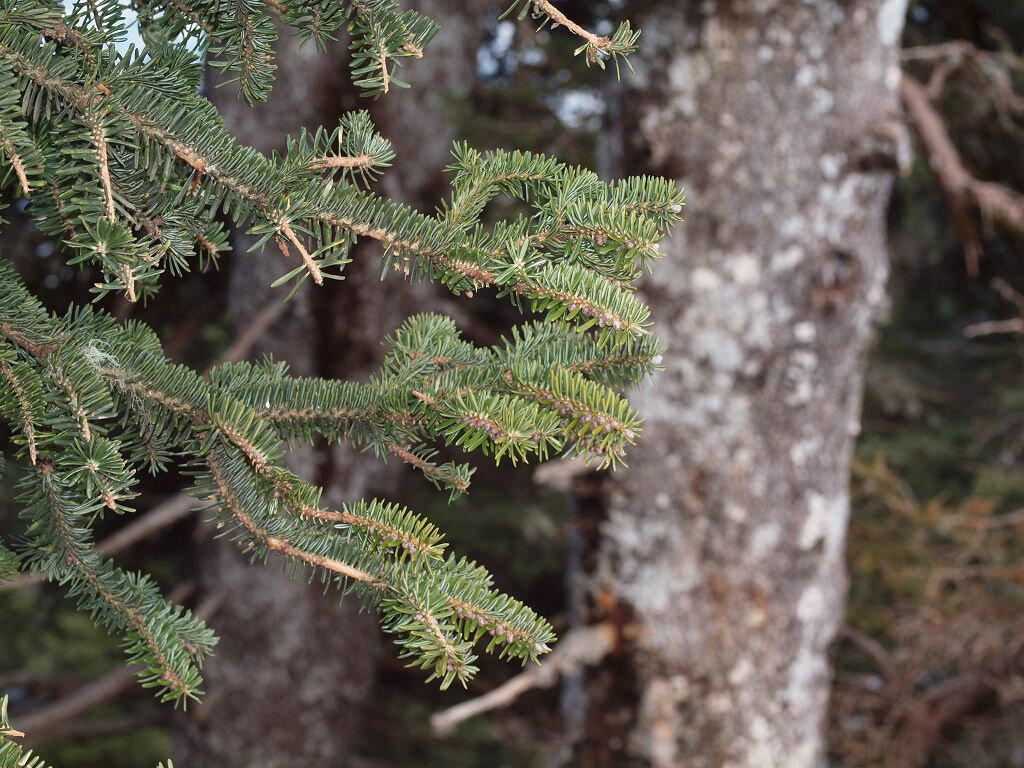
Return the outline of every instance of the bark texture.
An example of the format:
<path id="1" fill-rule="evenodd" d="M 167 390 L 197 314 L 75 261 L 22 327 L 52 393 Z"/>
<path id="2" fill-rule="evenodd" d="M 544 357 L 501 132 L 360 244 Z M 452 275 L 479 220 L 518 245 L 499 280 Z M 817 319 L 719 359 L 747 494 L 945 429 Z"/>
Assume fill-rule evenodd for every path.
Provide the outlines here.
<path id="1" fill-rule="evenodd" d="M 623 645 L 615 658 L 588 680 L 590 715 L 573 765 L 714 768 L 810 768 L 824 763 L 822 730 L 830 680 L 827 649 L 842 619 L 845 589 L 844 549 L 849 510 L 849 462 L 858 424 L 865 353 L 886 294 L 885 220 L 894 152 L 884 138 L 898 118 L 898 51 L 906 0 L 735 0 L 728 2 L 660 2 L 626 11 L 644 29 L 637 77 L 625 83 L 619 111 L 624 168 L 677 177 L 687 190 L 686 220 L 671 240 L 644 291 L 668 348 L 664 372 L 633 398 L 647 420 L 643 439 L 629 457 L 630 469 L 606 479 L 598 553 L 589 563 L 590 620 L 614 620 L 622 626 Z"/>
<path id="2" fill-rule="evenodd" d="M 278 563 L 251 565 L 231 542 L 207 543 L 213 531 L 206 529 L 199 549 L 203 587 L 218 597 L 220 606 L 212 623 L 221 641 L 205 670 L 207 698 L 178 728 L 178 755 L 188 766 L 228 768 L 335 768 L 344 763 L 356 740 L 360 708 L 373 683 L 380 637 L 372 614 L 360 613 L 356 597 L 339 604 L 335 594 L 325 597 L 317 587 L 288 578 Z M 268 354 L 286 361 L 297 374 L 350 378 L 365 377 L 381 360 L 381 340 L 411 313 L 434 303 L 430 286 L 411 286 L 394 277 L 382 286 L 378 279 L 380 247 L 372 244 L 356 248 L 344 283 L 329 282 L 319 289 L 307 284 L 290 303 L 289 310 L 253 349 L 252 358 Z M 387 95 L 374 109 L 378 128 L 394 142 L 399 158 L 384 180 L 382 192 L 430 210 L 436 202 L 452 137 L 442 100 L 466 91 L 472 83 L 475 44 L 468 21 L 454 16 L 455 3 L 433 0 L 420 9 L 445 25 L 423 60 L 408 63 L 401 75 L 415 87 Z M 277 80 L 269 102 L 250 108 L 236 99 L 232 85 L 207 91 L 220 109 L 228 128 L 243 142 L 264 151 L 283 148 L 284 137 L 302 127 L 333 126 L 344 110 L 370 108 L 350 87 L 344 41 L 321 55 L 283 30 L 277 48 Z M 294 451 L 288 458 L 293 470 L 323 485 L 331 502 L 389 493 L 401 465 L 394 459 L 388 465 L 341 445 Z M 234 235 L 227 311 L 239 331 L 270 301 L 282 301 L 287 291 L 268 287 L 291 266 L 272 245 L 263 253 L 246 254 L 252 238 Z"/>

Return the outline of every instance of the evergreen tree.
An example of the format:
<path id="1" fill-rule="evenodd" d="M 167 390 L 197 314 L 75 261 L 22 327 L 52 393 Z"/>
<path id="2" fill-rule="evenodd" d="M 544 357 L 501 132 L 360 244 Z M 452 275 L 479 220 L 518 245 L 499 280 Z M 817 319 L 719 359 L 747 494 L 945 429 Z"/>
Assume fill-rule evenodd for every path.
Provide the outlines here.
<path id="1" fill-rule="evenodd" d="M 414 315 L 386 338 L 386 360 L 367 382 L 299 378 L 275 361 L 219 365 L 205 377 L 164 357 L 158 337 L 143 324 L 123 323 L 92 307 L 73 306 L 61 315 L 46 310 L 5 260 L 0 267 L 0 408 L 25 467 L 18 487 L 27 534 L 0 545 L 0 579 L 31 570 L 63 585 L 82 610 L 122 639 L 129 663 L 140 665 L 139 680 L 164 700 L 183 704 L 200 696 L 200 668 L 216 639 L 188 610 L 165 601 L 149 576 L 124 571 L 94 548 L 91 526 L 103 514 L 130 514 L 139 471 L 157 474 L 176 466 L 195 477 L 195 494 L 254 561 L 278 552 L 296 573 L 343 591 L 354 591 L 375 610 L 405 658 L 443 686 L 472 679 L 478 649 L 523 662 L 539 658 L 555 639 L 549 623 L 521 603 L 497 590 L 485 568 L 449 553 L 441 531 L 414 512 L 378 498 L 325 509 L 320 489 L 300 480 L 280 463 L 288 446 L 323 438 L 405 461 L 452 498 L 467 491 L 474 470 L 469 464 L 437 459 L 438 444 L 513 462 L 576 454 L 600 469 L 618 464 L 641 430 L 638 417 L 619 391 L 654 371 L 661 347 L 648 331 L 648 310 L 633 292 L 636 279 L 658 255 L 658 243 L 681 214 L 682 195 L 672 182 L 646 176 L 605 183 L 593 173 L 540 155 L 454 146 L 450 196 L 429 216 L 375 194 L 367 188 L 393 161 L 393 152 L 364 111 L 345 115 L 337 127 L 291 136 L 285 153 L 267 156 L 235 142 L 199 89 L 204 56 L 233 75 L 241 99 L 264 99 L 272 86 L 275 16 L 320 45 L 346 27 L 351 38 L 352 80 L 371 98 L 402 84 L 395 74 L 403 59 L 420 57 L 437 28 L 431 21 L 391 0 L 223 2 L 133 1 L 145 49 L 124 48 L 126 3 L 115 0 L 78 0 L 69 8 L 48 0 L 0 0 L 0 155 L 4 185 L 21 196 L 40 229 L 63 245 L 68 263 L 95 271 L 95 298 L 121 291 L 131 302 L 152 300 L 164 278 L 217 262 L 227 249 L 225 225 L 241 226 L 300 263 L 284 266 L 279 286 L 340 279 L 356 239 L 376 240 L 382 247 L 381 273 L 437 281 L 467 299 L 487 288 L 534 316 L 493 347 L 474 346 L 446 316 Z M 531 0 L 510 9 L 569 29 L 584 40 L 577 52 L 601 66 L 631 53 L 638 35 L 625 23 L 609 38 L 578 27 L 545 0 Z M 499 195 L 520 201 L 517 216 L 492 223 L 486 208 Z"/>

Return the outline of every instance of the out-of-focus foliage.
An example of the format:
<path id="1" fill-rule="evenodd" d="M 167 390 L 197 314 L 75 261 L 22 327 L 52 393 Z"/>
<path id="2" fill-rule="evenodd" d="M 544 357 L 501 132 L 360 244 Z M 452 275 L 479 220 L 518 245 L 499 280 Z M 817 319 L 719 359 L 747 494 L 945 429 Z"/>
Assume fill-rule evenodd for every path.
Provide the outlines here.
<path id="1" fill-rule="evenodd" d="M 892 209 L 892 318 L 883 330 L 869 369 L 863 428 L 855 463 L 853 519 L 850 534 L 851 591 L 846 629 L 836 647 L 837 676 L 832 705 L 830 747 L 837 766 L 999 768 L 1024 762 L 1024 505 L 1024 348 L 1021 334 L 987 333 L 987 323 L 1020 317 L 1018 289 L 1024 288 L 1024 241 L 976 213 L 982 248 L 979 275 L 970 278 L 945 200 L 921 152 L 911 175 L 898 183 Z M 1024 58 L 1024 3 L 977 0 L 912 2 L 904 46 L 934 46 L 957 40 L 996 56 L 956 55 L 925 67 L 915 61 L 907 65 L 916 77 L 932 81 L 935 103 L 966 167 L 978 177 L 1024 191 Z"/>

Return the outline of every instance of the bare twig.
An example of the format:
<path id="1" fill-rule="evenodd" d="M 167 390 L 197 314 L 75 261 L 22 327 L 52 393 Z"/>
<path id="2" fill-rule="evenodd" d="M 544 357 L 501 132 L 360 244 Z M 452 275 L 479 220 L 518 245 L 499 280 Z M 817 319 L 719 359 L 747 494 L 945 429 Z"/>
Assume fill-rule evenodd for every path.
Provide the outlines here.
<path id="1" fill-rule="evenodd" d="M 897 667 L 888 651 L 876 640 L 863 632 L 851 626 L 847 625 L 841 629 L 841 637 L 854 644 L 874 660 L 884 678 L 888 681 L 894 681 L 897 677 Z"/>
<path id="2" fill-rule="evenodd" d="M 434 714 L 430 721 L 434 733 L 441 736 L 450 734 L 460 722 L 488 711 L 507 706 L 530 689 L 552 686 L 561 674 L 571 673 L 585 666 L 597 663 L 614 649 L 617 632 L 612 624 L 599 624 L 574 630 L 561 639 L 554 651 L 543 665 L 532 667 L 493 690 L 483 695 Z"/>
<path id="3" fill-rule="evenodd" d="M 584 28 L 569 18 L 548 0 L 531 0 L 534 4 L 538 8 L 552 20 L 555 24 L 563 26 L 572 33 L 582 38 L 594 49 L 602 51 L 606 50 L 612 42 L 608 37 L 597 35 Z"/>
<path id="4" fill-rule="evenodd" d="M 1018 291 L 1002 278 L 996 277 L 991 282 L 991 286 L 1001 297 L 1015 306 L 1020 314 L 1024 317 L 1024 294 Z"/>
<path id="5" fill-rule="evenodd" d="M 254 316 L 248 325 L 218 359 L 217 364 L 228 362 L 236 362 L 245 358 L 252 347 L 259 339 L 284 313 L 287 308 L 285 303 L 276 298 L 271 301 Z"/>
<path id="6" fill-rule="evenodd" d="M 309 167 L 314 170 L 319 170 L 345 168 L 363 168 L 373 166 L 373 159 L 368 153 L 364 153 L 354 156 L 327 156 L 315 159 L 309 163 Z"/>
<path id="7" fill-rule="evenodd" d="M 323 276 L 319 267 L 287 221 L 280 222 L 280 231 L 295 247 L 298 251 L 303 262 L 307 270 L 317 285 L 322 285 L 323 281 Z"/>
<path id="8" fill-rule="evenodd" d="M 1021 645 L 1019 641 L 989 664 L 987 669 L 958 675 L 935 686 L 922 695 L 907 701 L 901 713 L 901 727 L 895 741 L 896 748 L 887 763 L 892 768 L 918 768 L 926 764 L 939 743 L 943 731 L 978 709 L 988 695 L 994 692 L 999 682 L 1020 669 Z"/>
<path id="9" fill-rule="evenodd" d="M 940 519 L 938 526 L 941 530 L 947 530 L 959 527 L 969 528 L 977 530 L 987 531 L 1013 527 L 1024 526 L 1024 509 L 1002 514 L 995 514 L 982 516 L 961 514 L 957 515 L 947 515 Z"/>
<path id="10" fill-rule="evenodd" d="M 913 78 L 904 74 L 901 81 L 901 94 L 908 113 L 928 153 L 931 166 L 937 176 L 952 211 L 964 247 L 969 273 L 977 275 L 981 246 L 981 238 L 971 214 L 971 208 L 975 206 L 986 220 L 998 222 L 1020 235 L 1024 235 L 1024 196 L 1002 185 L 977 179 L 965 167 L 941 117 L 931 103 L 925 88 Z"/>
<path id="11" fill-rule="evenodd" d="M 966 41 L 957 40 L 938 44 L 908 47 L 901 51 L 901 58 L 903 62 L 920 61 L 933 61 L 965 56 L 976 52 L 976 46 Z"/>
<path id="12" fill-rule="evenodd" d="M 1011 319 L 981 322 L 969 325 L 964 330 L 964 335 L 969 338 L 974 338 L 991 335 L 1002 334 L 1024 334 L 1024 318 L 1011 318 Z"/>

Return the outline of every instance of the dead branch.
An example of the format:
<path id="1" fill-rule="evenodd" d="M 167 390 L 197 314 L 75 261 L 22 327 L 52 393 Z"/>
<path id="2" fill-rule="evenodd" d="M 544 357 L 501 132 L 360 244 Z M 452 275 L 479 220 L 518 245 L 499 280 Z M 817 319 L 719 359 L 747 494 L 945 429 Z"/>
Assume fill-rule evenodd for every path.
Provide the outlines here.
<path id="1" fill-rule="evenodd" d="M 941 683 L 908 703 L 901 714 L 901 726 L 894 742 L 897 746 L 887 764 L 891 768 L 918 768 L 925 765 L 941 739 L 943 732 L 983 706 L 988 699 L 997 694 L 998 683 L 1020 668 L 1022 646 L 1019 641 L 1009 648 L 1004 655 L 992 660 L 987 669 L 963 674 Z"/>
<path id="2" fill-rule="evenodd" d="M 932 105 L 925 87 L 905 73 L 901 80 L 901 94 L 908 114 L 929 156 L 930 165 L 937 176 L 953 215 L 964 249 L 969 273 L 976 276 L 981 253 L 981 238 L 972 216 L 972 208 L 979 210 L 984 220 L 1001 224 L 1019 235 L 1024 236 L 1024 196 L 1002 185 L 977 179 L 965 167 L 940 115 Z"/>
<path id="3" fill-rule="evenodd" d="M 897 666 L 891 656 L 879 642 L 865 633 L 851 626 L 847 625 L 841 629 L 840 637 L 849 641 L 855 645 L 870 657 L 876 664 L 884 679 L 890 682 L 895 681 L 898 677 Z"/>
<path id="4" fill-rule="evenodd" d="M 216 363 L 236 362 L 245 358 L 252 347 L 259 339 L 285 312 L 287 305 L 276 297 L 258 312 L 220 357 Z"/>
<path id="5" fill-rule="evenodd" d="M 990 335 L 1005 334 L 1024 334 L 1024 318 L 1013 318 L 1005 320 L 991 321 L 981 322 L 969 325 L 964 328 L 964 335 L 968 338 L 976 338 Z"/>
<path id="6" fill-rule="evenodd" d="M 439 736 L 449 735 L 460 722 L 488 711 L 508 706 L 524 693 L 532 689 L 552 686 L 562 674 L 570 674 L 586 666 L 595 664 L 605 657 L 615 647 L 616 629 L 610 624 L 599 624 L 570 631 L 559 643 L 543 665 L 532 667 L 493 690 L 483 695 L 434 714 L 430 721 L 434 733 Z"/>
<path id="7" fill-rule="evenodd" d="M 983 531 L 989 531 L 1003 528 L 1024 527 L 1024 508 L 1009 513 L 980 516 L 960 514 L 954 515 L 947 515 L 940 519 L 938 526 L 939 530 L 946 531 L 960 527 Z"/>

